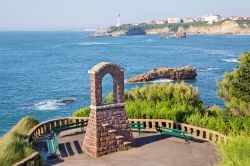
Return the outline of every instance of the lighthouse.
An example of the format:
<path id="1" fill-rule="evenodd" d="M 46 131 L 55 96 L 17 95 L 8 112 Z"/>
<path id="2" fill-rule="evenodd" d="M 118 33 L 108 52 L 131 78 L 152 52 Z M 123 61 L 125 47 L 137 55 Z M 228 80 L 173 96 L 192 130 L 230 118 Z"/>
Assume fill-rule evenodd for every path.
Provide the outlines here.
<path id="1" fill-rule="evenodd" d="M 117 27 L 121 25 L 120 20 L 120 13 L 117 18 L 117 26 L 116 24 Z"/>

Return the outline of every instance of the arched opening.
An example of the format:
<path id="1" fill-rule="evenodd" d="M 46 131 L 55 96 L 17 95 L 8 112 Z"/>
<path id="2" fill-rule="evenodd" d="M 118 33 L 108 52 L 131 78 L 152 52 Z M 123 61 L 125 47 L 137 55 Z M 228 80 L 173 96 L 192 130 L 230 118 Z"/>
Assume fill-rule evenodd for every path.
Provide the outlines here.
<path id="1" fill-rule="evenodd" d="M 113 93 L 114 93 L 113 89 L 114 85 L 114 83 L 112 75 L 108 73 L 109 74 L 104 75 L 103 79 L 102 80 L 102 103 L 105 104 L 114 103 Z"/>

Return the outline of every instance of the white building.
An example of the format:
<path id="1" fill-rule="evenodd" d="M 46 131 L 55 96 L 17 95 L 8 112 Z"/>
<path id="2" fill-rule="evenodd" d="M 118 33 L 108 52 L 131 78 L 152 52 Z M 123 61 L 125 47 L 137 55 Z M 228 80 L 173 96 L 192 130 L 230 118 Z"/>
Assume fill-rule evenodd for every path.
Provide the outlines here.
<path id="1" fill-rule="evenodd" d="M 212 24 L 219 21 L 222 21 L 222 19 L 221 15 L 216 14 L 218 15 L 209 14 L 211 15 L 206 15 L 202 16 L 204 22 L 205 21 L 209 23 L 207 24 Z"/>
<path id="2" fill-rule="evenodd" d="M 186 18 L 182 21 L 185 23 L 190 23 L 195 22 L 195 19 L 191 18 Z"/>
<path id="3" fill-rule="evenodd" d="M 165 20 L 152 20 L 151 19 L 150 24 L 166 24 L 168 22 Z"/>
<path id="4" fill-rule="evenodd" d="M 170 23 L 181 23 L 182 21 L 182 19 L 180 18 L 168 18 L 167 22 Z"/>

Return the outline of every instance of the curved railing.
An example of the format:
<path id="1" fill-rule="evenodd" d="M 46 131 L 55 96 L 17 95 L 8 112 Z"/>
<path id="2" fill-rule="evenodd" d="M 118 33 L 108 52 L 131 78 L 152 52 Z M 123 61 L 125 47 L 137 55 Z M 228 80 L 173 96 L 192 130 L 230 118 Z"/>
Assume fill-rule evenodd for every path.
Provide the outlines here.
<path id="1" fill-rule="evenodd" d="M 202 139 L 209 141 L 213 140 L 213 141 L 217 142 L 218 141 L 227 141 L 229 137 L 222 134 L 216 131 L 211 130 L 204 128 L 199 127 L 183 123 L 179 123 L 175 121 L 159 119 L 129 119 L 129 122 L 133 122 L 138 123 L 136 122 L 144 123 L 145 126 L 147 131 L 154 131 L 156 130 L 155 125 L 163 126 L 165 127 L 183 130 L 187 131 L 187 132 L 195 138 Z M 50 133 L 55 127 L 59 127 L 63 125 L 84 121 L 88 119 L 87 117 L 65 117 L 67 118 L 63 118 L 55 119 L 43 122 L 37 125 L 30 130 L 27 136 L 28 141 L 32 141 L 31 140 L 35 141 L 41 136 Z"/>
<path id="2" fill-rule="evenodd" d="M 31 155 L 18 162 L 13 165 L 14 166 L 33 166 L 31 165 L 37 166 L 42 165 L 40 156 L 38 152 L 33 152 Z"/>
<path id="3" fill-rule="evenodd" d="M 221 142 L 222 141 L 226 142 L 230 138 L 216 131 L 214 131 L 207 129 L 195 126 L 183 123 L 179 123 L 175 121 L 159 119 L 128 119 L 130 123 L 143 123 L 145 126 L 145 131 L 156 131 L 155 125 L 156 126 L 157 125 L 166 127 L 171 128 L 183 130 L 187 131 L 190 135 L 196 138 L 209 141 Z M 43 135 L 48 134 L 56 127 L 59 127 L 68 124 L 84 121 L 88 119 L 87 117 L 67 117 L 65 118 L 54 119 L 40 123 L 32 128 L 27 135 L 27 141 L 36 141 L 39 137 Z M 39 156 L 38 152 L 34 152 L 34 153 L 14 165 L 19 166 L 26 165 L 31 162 L 36 162 L 36 158 Z"/>
<path id="4" fill-rule="evenodd" d="M 54 128 L 69 124 L 74 123 L 75 123 L 87 120 L 89 118 L 79 117 L 68 117 L 64 118 L 61 118 L 49 120 L 44 122 L 40 123 L 32 128 L 28 133 L 27 136 L 27 140 L 28 142 L 32 141 L 36 141 L 40 136 L 47 134 L 49 134 Z"/>
<path id="5" fill-rule="evenodd" d="M 140 123 L 144 123 L 144 124 L 146 128 L 145 130 L 148 131 L 156 131 L 156 130 L 155 126 L 157 125 L 166 127 L 171 128 L 183 130 L 187 131 L 189 134 L 195 138 L 209 141 L 222 142 L 220 141 L 228 142 L 226 141 L 230 138 L 216 131 L 213 131 L 208 129 L 195 126 L 183 123 L 179 123 L 175 121 L 159 119 L 129 119 L 130 124 L 131 123 L 135 123 L 139 122 Z"/>

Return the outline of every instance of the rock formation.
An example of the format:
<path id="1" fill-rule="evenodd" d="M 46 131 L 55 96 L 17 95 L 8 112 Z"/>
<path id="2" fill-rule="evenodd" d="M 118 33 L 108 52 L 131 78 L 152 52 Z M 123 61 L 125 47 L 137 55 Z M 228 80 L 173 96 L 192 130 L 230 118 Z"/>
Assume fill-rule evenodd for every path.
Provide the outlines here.
<path id="1" fill-rule="evenodd" d="M 175 68 L 157 68 L 145 73 L 144 73 L 130 78 L 126 81 L 131 83 L 134 82 L 145 82 L 154 80 L 159 79 L 167 79 L 178 80 L 191 79 L 195 79 L 196 75 L 197 77 L 196 69 L 190 66 L 183 66 L 185 67 Z"/>
<path id="2" fill-rule="evenodd" d="M 59 103 L 72 103 L 76 101 L 73 99 L 64 99 L 56 102 Z"/>
<path id="3" fill-rule="evenodd" d="M 164 38 L 186 38 L 186 32 L 178 32 L 171 35 L 167 36 L 160 35 L 162 36 L 159 37 Z"/>

